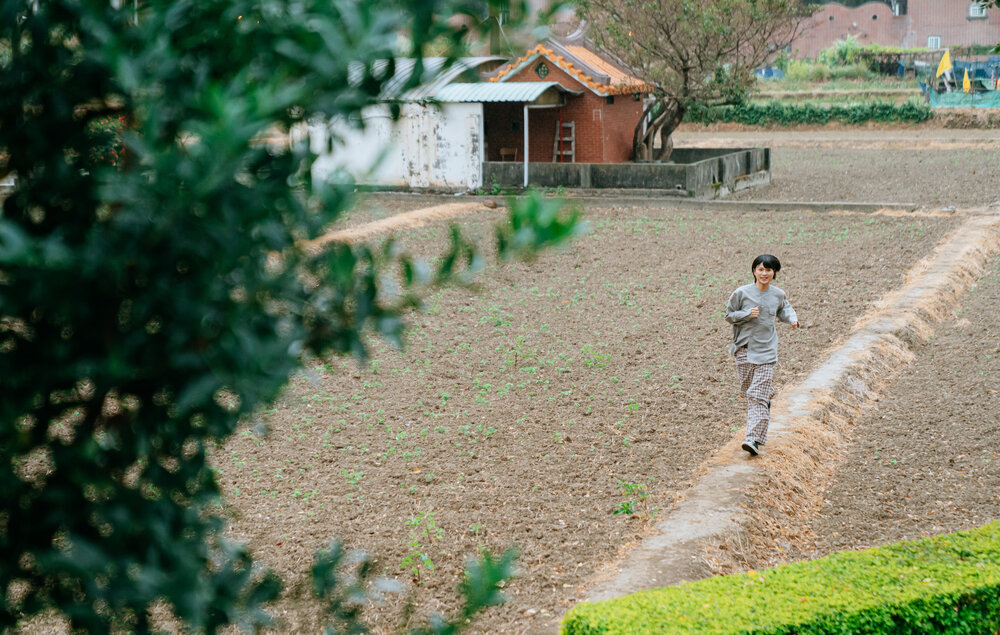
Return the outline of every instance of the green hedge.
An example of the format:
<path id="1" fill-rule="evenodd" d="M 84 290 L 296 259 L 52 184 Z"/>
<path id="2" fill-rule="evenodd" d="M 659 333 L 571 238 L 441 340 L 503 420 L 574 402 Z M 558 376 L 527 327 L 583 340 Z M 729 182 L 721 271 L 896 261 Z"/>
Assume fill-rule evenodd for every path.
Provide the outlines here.
<path id="1" fill-rule="evenodd" d="M 709 124 L 719 122 L 730 122 L 748 125 L 777 125 L 786 126 L 802 124 L 823 124 L 834 121 L 850 124 L 858 124 L 871 121 L 880 122 L 920 122 L 933 118 L 933 111 L 928 105 L 915 101 L 908 101 L 900 103 L 887 101 L 875 101 L 846 105 L 821 105 L 813 103 L 789 103 L 778 101 L 763 102 L 748 102 L 737 105 L 710 107 L 692 107 L 687 110 L 684 120 L 695 123 Z"/>
<path id="2" fill-rule="evenodd" d="M 660 633 L 848 634 L 859 633 L 1000 633 L 1000 523 L 995 522 L 978 529 L 916 541 L 903 542 L 862 551 L 844 551 L 816 560 L 789 564 L 764 571 L 716 577 L 681 585 L 644 591 L 609 601 L 579 604 L 564 615 L 561 632 L 565 635 Z"/>

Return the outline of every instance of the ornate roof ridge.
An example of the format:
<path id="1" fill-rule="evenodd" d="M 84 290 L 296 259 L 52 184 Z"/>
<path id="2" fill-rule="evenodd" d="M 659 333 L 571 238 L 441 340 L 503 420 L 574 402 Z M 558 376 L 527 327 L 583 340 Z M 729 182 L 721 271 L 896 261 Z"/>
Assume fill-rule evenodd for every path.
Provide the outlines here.
<path id="1" fill-rule="evenodd" d="M 604 96 L 642 92 L 649 92 L 652 88 L 647 84 L 635 78 L 635 82 L 626 82 L 616 85 L 610 84 L 610 76 L 607 83 L 602 83 L 595 80 L 592 75 L 577 67 L 572 60 L 566 58 L 572 55 L 557 55 L 555 50 L 540 43 L 515 60 L 500 69 L 494 77 L 490 78 L 489 82 L 498 82 L 505 81 L 524 70 L 529 63 L 540 56 L 544 57 L 581 84 L 600 96 Z M 553 40 L 552 44 L 565 51 L 564 47 Z M 585 64 L 578 60 L 581 65 Z"/>

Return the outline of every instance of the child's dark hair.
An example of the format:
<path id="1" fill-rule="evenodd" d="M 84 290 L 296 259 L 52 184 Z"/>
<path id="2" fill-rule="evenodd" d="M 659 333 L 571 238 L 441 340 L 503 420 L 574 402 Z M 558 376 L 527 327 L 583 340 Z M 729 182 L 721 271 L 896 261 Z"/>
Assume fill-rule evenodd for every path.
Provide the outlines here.
<path id="1" fill-rule="evenodd" d="M 762 254 L 755 258 L 751 266 L 751 273 L 753 274 L 758 265 L 762 265 L 766 268 L 774 271 L 775 275 L 781 270 L 781 264 L 777 257 L 769 254 Z M 756 277 L 754 274 L 754 278 L 756 281 Z"/>

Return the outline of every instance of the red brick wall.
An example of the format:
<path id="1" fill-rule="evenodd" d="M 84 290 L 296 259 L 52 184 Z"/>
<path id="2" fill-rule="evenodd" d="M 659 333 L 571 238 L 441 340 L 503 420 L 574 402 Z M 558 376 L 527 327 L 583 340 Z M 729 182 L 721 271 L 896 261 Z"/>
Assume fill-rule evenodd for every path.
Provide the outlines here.
<path id="1" fill-rule="evenodd" d="M 642 113 L 642 102 L 635 100 L 631 94 L 614 96 L 614 104 L 605 105 L 604 113 L 605 129 L 605 150 L 606 162 L 615 163 L 627 161 L 632 158 L 632 144 L 636 125 L 640 121 Z"/>
<path id="2" fill-rule="evenodd" d="M 615 95 L 611 104 L 607 98 L 598 96 L 546 59 L 549 72 L 545 78 L 538 77 L 534 70 L 540 59 L 509 81 L 556 81 L 569 89 L 583 92 L 581 96 L 566 95 L 566 106 L 559 108 L 529 108 L 529 160 L 535 162 L 550 162 L 553 158 L 553 145 L 558 120 L 575 123 L 576 162 L 597 163 L 619 163 L 631 160 L 633 131 L 642 114 L 642 104 L 630 95 Z M 487 160 L 500 161 L 500 147 L 517 148 L 519 160 L 523 155 L 522 104 L 484 104 L 484 119 L 486 123 Z"/>
<path id="3" fill-rule="evenodd" d="M 792 45 L 793 55 L 798 58 L 814 58 L 819 51 L 829 47 L 836 40 L 854 36 L 863 45 L 874 44 L 912 48 L 927 46 L 927 38 L 932 35 L 940 36 L 942 48 L 980 44 L 995 44 L 1000 41 L 1000 11 L 988 8 L 985 19 L 969 19 L 970 0 L 909 0 L 906 15 L 893 16 L 890 6 L 881 2 L 870 2 L 855 8 L 848 8 L 836 2 L 825 4 L 808 20 L 803 33 Z"/>
<path id="4" fill-rule="evenodd" d="M 942 48 L 973 45 L 994 45 L 1000 42 L 1000 9 L 987 9 L 985 18 L 969 18 L 969 2 L 965 0 L 909 0 L 908 5 L 909 28 L 901 46 L 910 47 L 926 47 L 928 36 L 940 36 Z"/>
<path id="5" fill-rule="evenodd" d="M 848 8 L 838 3 L 825 4 L 808 21 L 801 36 L 792 44 L 794 58 L 815 58 L 819 51 L 829 47 L 834 41 L 851 36 L 856 37 L 861 45 L 877 44 L 888 46 L 899 46 L 905 29 L 905 16 L 893 16 L 890 6 L 880 2 L 871 2 L 856 8 Z"/>

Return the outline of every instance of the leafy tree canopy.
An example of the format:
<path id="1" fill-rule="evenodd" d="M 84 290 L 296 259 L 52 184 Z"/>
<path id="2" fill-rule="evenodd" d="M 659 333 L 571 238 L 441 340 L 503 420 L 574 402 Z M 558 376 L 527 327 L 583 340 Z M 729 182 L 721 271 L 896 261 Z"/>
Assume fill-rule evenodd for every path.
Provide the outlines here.
<path id="1" fill-rule="evenodd" d="M 641 79 L 653 86 L 654 102 L 648 105 L 634 136 L 635 159 L 653 159 L 653 140 L 662 132 L 665 141 L 658 159 L 668 159 L 672 147 L 668 136 L 680 124 L 687 109 L 694 104 L 710 106 L 739 101 L 753 82 L 753 71 L 793 40 L 799 29 L 801 18 L 810 12 L 797 0 L 579 0 L 580 15 L 589 25 L 588 35 L 601 47 L 618 58 Z"/>
<path id="2" fill-rule="evenodd" d="M 308 142 L 277 151 L 260 139 L 316 117 L 353 116 L 373 102 L 390 74 L 374 61 L 393 57 L 399 31 L 408 32 L 415 57 L 431 39 L 452 41 L 449 55 L 458 55 L 461 33 L 436 19 L 463 9 L 432 0 L 150 0 L 123 3 L 103 0 L 1 0 L 0 5 L 0 179 L 15 174 L 16 186 L 5 199 L 0 217 L 0 613 L 0 630 L 50 607 L 60 610 L 78 628 L 97 633 L 120 627 L 148 630 L 148 607 L 160 602 L 192 630 L 211 632 L 226 624 L 252 625 L 267 620 L 259 607 L 279 593 L 280 580 L 255 566 L 247 550 L 224 541 L 218 488 L 208 461 L 211 447 L 227 438 L 241 420 L 272 399 L 308 355 L 364 354 L 366 328 L 401 343 L 405 315 L 429 286 L 459 281 L 482 266 L 478 250 L 457 231 L 436 269 L 423 268 L 393 247 L 337 246 L 318 254 L 299 248 L 352 204 L 352 188 L 313 181 Z M 508 222 L 496 229 L 501 255 L 527 255 L 572 236 L 581 226 L 539 198 L 512 207 Z M 102 161 L 91 123 L 109 116 L 123 122 L 124 154 L 116 167 Z M 394 275 L 404 283 L 394 296 L 381 285 L 383 275 Z"/>

